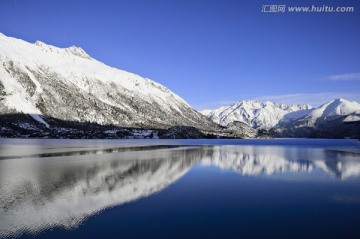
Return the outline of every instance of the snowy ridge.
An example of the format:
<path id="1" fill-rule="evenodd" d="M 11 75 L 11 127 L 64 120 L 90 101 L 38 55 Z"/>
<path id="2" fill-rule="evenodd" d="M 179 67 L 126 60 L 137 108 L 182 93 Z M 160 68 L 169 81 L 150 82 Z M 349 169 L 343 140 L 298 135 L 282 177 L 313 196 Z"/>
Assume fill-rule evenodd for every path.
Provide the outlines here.
<path id="1" fill-rule="evenodd" d="M 309 105 L 297 104 L 299 105 L 289 105 L 269 102 L 269 101 L 262 103 L 256 100 L 252 101 L 245 101 L 243 100 L 238 102 L 231 106 L 224 106 L 212 111 L 206 110 L 200 112 L 202 113 L 215 122 L 225 126 L 232 122 L 239 121 L 244 123 L 254 128 L 269 129 L 277 125 L 281 121 L 287 122 L 293 120 L 302 116 L 306 114 L 312 107 Z"/>
<path id="2" fill-rule="evenodd" d="M 49 53 L 50 52 L 59 54 L 77 56 L 86 59 L 93 60 L 83 49 L 79 47 L 73 46 L 66 48 L 63 49 L 55 47 L 56 46 L 49 45 L 45 43 L 40 41 L 36 41 L 35 44 L 36 46 L 40 47 L 42 51 Z"/>
<path id="3" fill-rule="evenodd" d="M 231 126 L 236 122 L 241 122 L 256 129 L 274 129 L 281 132 L 281 128 L 285 128 L 293 133 L 287 134 L 278 134 L 274 137 L 307 137 L 310 133 L 309 128 L 316 130 L 320 127 L 328 132 L 325 137 L 329 137 L 331 132 L 331 128 L 338 128 L 340 122 L 358 122 L 360 119 L 360 104 L 355 101 L 350 101 L 343 99 L 334 99 L 324 104 L 317 108 L 313 108 L 309 105 L 300 104 L 294 105 L 290 105 L 268 102 L 261 103 L 257 101 L 240 101 L 231 106 L 227 106 L 214 110 L 205 110 L 201 112 L 211 120 L 224 126 Z M 344 119 L 330 125 L 325 123 L 339 119 L 344 116 Z M 337 133 L 336 137 L 341 137 L 347 129 L 342 132 Z M 307 128 L 302 133 L 301 128 Z M 351 134 L 356 137 L 356 131 Z"/>
<path id="4" fill-rule="evenodd" d="M 4 114 L 11 113 L 23 113 L 33 115 L 39 115 L 35 119 L 44 124 L 46 120 L 43 116 L 49 116 L 63 120 L 88 121 L 103 124 L 112 124 L 120 126 L 143 127 L 153 127 L 166 128 L 173 125 L 186 125 L 204 128 L 214 125 L 208 119 L 193 109 L 180 97 L 172 92 L 164 86 L 141 76 L 108 66 L 92 58 L 82 49 L 78 47 L 60 48 L 38 41 L 33 44 L 0 34 L 0 91 L 2 100 L 0 104 L 0 112 Z"/>
<path id="5" fill-rule="evenodd" d="M 317 108 L 313 109 L 305 115 L 295 120 L 282 125 L 278 128 L 273 128 L 272 130 L 274 137 L 305 137 L 328 138 L 360 138 L 360 127 L 359 129 L 360 119 L 359 115 L 360 109 L 360 104 L 354 101 L 350 101 L 343 99 L 335 99 L 324 104 Z"/>
<path id="6" fill-rule="evenodd" d="M 340 98 L 341 99 L 336 99 L 326 103 L 322 105 L 318 108 L 314 109 L 308 114 L 304 117 L 307 121 L 307 125 L 309 126 L 313 126 L 317 123 L 320 123 L 321 121 L 330 120 L 334 119 L 340 116 L 343 116 L 353 114 L 359 114 L 360 112 L 360 105 L 358 102 L 345 100 Z"/>

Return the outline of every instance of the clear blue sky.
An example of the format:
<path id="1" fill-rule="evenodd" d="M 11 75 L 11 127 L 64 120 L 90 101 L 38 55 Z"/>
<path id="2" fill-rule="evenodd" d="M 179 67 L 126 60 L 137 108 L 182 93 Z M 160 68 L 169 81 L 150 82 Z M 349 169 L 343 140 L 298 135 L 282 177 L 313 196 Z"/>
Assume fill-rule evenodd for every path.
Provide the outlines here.
<path id="1" fill-rule="evenodd" d="M 356 11 L 348 13 L 261 13 L 262 4 L 280 4 L 275 0 L 215 0 L 171 0 L 85 1 L 17 0 L 0 0 L 0 33 L 32 42 L 39 40 L 58 47 L 80 46 L 93 57 L 109 65 L 141 75 L 163 84 L 182 97 L 196 109 L 213 108 L 244 99 L 272 100 L 277 102 L 292 103 L 296 102 L 317 105 L 332 98 L 341 97 L 360 101 L 360 0 L 343 0 L 339 1 L 325 0 L 287 0 L 279 2 L 287 6 L 354 6 Z"/>

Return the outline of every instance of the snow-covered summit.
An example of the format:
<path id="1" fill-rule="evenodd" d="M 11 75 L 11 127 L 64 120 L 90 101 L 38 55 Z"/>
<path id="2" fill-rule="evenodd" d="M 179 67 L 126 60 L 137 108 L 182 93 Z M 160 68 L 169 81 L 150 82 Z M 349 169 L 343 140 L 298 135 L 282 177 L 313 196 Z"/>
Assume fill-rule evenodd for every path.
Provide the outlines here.
<path id="1" fill-rule="evenodd" d="M 65 49 L 65 51 L 72 54 L 86 59 L 91 59 L 89 60 L 93 59 L 80 47 L 72 46 L 70 47 Z"/>
<path id="2" fill-rule="evenodd" d="M 279 103 L 275 103 L 268 101 L 262 103 L 256 100 L 243 100 L 236 103 L 231 106 L 226 106 L 210 111 L 208 110 L 200 112 L 202 113 L 215 122 L 225 126 L 235 121 L 239 121 L 244 123 L 254 128 L 262 128 L 267 129 L 271 128 L 275 126 L 281 121 L 288 121 L 302 116 L 308 112 L 312 107 L 306 104 L 288 105 Z"/>
<path id="3" fill-rule="evenodd" d="M 67 48 L 59 48 L 45 43 L 40 41 L 36 41 L 34 44 L 39 47 L 40 47 L 42 51 L 49 53 L 51 52 L 52 53 L 69 55 L 76 56 L 86 59 L 92 60 L 92 59 L 82 48 L 75 46 L 71 46 Z"/>
<path id="4" fill-rule="evenodd" d="M 307 114 L 304 118 L 306 119 L 308 126 L 312 126 L 319 122 L 327 120 L 331 120 L 339 117 L 340 116 L 344 116 L 354 114 L 359 114 L 360 112 L 360 105 L 358 102 L 354 101 L 349 101 L 345 99 L 339 98 L 340 99 L 335 99 L 328 102 L 324 104 L 319 107 L 314 109 Z"/>

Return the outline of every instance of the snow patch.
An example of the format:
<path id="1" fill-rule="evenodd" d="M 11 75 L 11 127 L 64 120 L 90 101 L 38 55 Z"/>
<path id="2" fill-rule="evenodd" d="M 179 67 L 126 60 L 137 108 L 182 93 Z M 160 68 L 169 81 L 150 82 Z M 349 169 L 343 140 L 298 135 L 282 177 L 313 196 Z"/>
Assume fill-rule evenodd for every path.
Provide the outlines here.
<path id="1" fill-rule="evenodd" d="M 48 128 L 50 127 L 46 121 L 42 119 L 40 115 L 36 114 L 29 114 L 32 118 L 39 122 L 43 124 Z"/>

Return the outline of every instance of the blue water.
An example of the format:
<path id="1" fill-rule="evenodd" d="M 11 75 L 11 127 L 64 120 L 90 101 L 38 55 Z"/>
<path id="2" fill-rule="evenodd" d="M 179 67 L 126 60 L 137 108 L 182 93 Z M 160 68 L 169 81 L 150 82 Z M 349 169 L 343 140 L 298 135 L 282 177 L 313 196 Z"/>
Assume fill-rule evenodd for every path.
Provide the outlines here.
<path id="1" fill-rule="evenodd" d="M 360 238 L 358 227 L 360 220 L 360 142 L 351 140 L 319 140 L 297 139 L 267 140 L 112 140 L 18 140 L 0 139 L 0 237 L 41 238 Z"/>

